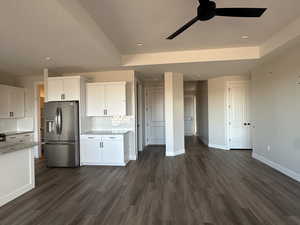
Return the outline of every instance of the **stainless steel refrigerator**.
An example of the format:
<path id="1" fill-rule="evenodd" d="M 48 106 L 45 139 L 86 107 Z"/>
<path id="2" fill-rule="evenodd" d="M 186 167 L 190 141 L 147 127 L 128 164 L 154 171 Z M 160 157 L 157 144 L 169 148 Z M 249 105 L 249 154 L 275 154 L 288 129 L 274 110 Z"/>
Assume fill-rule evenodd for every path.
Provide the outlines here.
<path id="1" fill-rule="evenodd" d="M 80 150 L 79 137 L 79 105 L 77 101 L 71 101 L 69 102 L 49 102 L 45 104 L 45 144 L 44 146 L 46 163 L 48 167 L 78 167 L 79 165 Z"/>

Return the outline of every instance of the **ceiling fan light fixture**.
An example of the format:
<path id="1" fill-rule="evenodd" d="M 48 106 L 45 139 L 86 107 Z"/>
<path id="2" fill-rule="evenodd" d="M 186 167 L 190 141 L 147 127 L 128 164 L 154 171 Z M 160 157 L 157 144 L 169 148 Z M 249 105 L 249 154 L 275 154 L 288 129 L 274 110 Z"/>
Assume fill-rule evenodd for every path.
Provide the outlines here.
<path id="1" fill-rule="evenodd" d="M 143 46 L 145 44 L 141 43 L 137 43 L 137 46 Z"/>
<path id="2" fill-rule="evenodd" d="M 250 37 L 246 35 L 244 35 L 240 37 L 243 39 L 248 39 Z"/>

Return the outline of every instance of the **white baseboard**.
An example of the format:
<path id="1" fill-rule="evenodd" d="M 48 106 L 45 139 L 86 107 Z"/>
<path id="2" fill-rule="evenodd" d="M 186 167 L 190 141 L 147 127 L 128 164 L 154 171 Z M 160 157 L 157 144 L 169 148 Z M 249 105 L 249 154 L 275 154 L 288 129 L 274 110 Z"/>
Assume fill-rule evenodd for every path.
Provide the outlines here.
<path id="1" fill-rule="evenodd" d="M 207 147 L 209 145 L 208 140 L 205 139 L 205 138 L 198 136 L 198 137 L 202 143 L 203 142 Z"/>
<path id="2" fill-rule="evenodd" d="M 211 148 L 219 149 L 224 150 L 231 150 L 227 147 L 229 146 L 217 145 L 209 143 L 208 146 Z"/>
<path id="3" fill-rule="evenodd" d="M 293 171 L 285 167 L 281 166 L 281 165 L 270 160 L 256 153 L 253 153 L 252 156 L 253 158 L 258 160 L 263 163 L 284 174 L 299 182 L 300 182 L 300 174 Z"/>
<path id="4" fill-rule="evenodd" d="M 133 156 L 132 154 L 130 157 L 129 155 L 129 160 L 137 161 L 135 160 L 137 160 L 137 156 L 135 155 Z"/>
<path id="5" fill-rule="evenodd" d="M 166 152 L 166 156 L 169 157 L 179 156 L 180 155 L 185 154 L 185 149 L 180 149 L 182 150 L 179 150 L 175 152 Z"/>
<path id="6" fill-rule="evenodd" d="M 7 194 L 7 195 L 0 198 L 0 207 L 13 200 L 24 194 L 29 191 L 33 189 L 34 188 L 34 184 L 27 184 L 22 187 L 18 189 L 11 193 Z"/>
<path id="7" fill-rule="evenodd" d="M 84 166 L 126 166 L 126 163 L 106 163 L 90 162 L 82 162 L 81 165 Z"/>

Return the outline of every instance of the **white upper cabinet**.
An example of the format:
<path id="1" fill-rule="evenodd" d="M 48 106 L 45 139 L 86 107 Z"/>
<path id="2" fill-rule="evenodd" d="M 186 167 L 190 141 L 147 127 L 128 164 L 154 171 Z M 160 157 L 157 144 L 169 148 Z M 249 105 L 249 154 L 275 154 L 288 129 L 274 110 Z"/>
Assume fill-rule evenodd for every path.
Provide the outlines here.
<path id="1" fill-rule="evenodd" d="M 23 88 L 13 87 L 12 86 L 0 85 L 0 118 L 21 118 L 25 116 L 25 92 Z"/>
<path id="2" fill-rule="evenodd" d="M 86 102 L 87 106 L 87 110 L 86 111 L 88 116 L 104 116 L 105 114 L 105 103 L 104 90 L 105 86 L 100 84 L 88 84 L 87 87 L 86 92 L 87 92 L 86 96 L 87 96 Z"/>
<path id="3" fill-rule="evenodd" d="M 126 115 L 126 85 L 123 83 L 119 83 L 117 84 L 113 84 L 105 85 L 105 94 L 106 114 L 111 116 L 120 115 Z"/>
<path id="4" fill-rule="evenodd" d="M 50 101 L 73 101 L 80 100 L 80 86 L 81 82 L 80 77 L 49 77 L 47 81 L 47 100 Z"/>
<path id="5" fill-rule="evenodd" d="M 12 88 L 11 99 L 12 104 L 11 105 L 11 109 L 14 118 L 21 118 L 25 117 L 25 92 L 23 88 L 19 88 L 16 87 Z"/>
<path id="6" fill-rule="evenodd" d="M 9 118 L 11 117 L 11 113 L 10 104 L 11 104 L 10 99 L 10 93 L 9 86 L 0 85 L 0 106 L 1 104 L 0 111 L 0 118 Z"/>
<path id="7" fill-rule="evenodd" d="M 115 83 L 88 83 L 86 88 L 87 92 L 86 97 L 87 107 L 86 111 L 88 116 L 107 116 L 126 115 L 126 82 L 117 82 Z"/>
<path id="8" fill-rule="evenodd" d="M 48 78 L 47 85 L 47 97 L 48 101 L 61 101 L 63 92 L 63 81 L 62 79 L 52 78 Z"/>

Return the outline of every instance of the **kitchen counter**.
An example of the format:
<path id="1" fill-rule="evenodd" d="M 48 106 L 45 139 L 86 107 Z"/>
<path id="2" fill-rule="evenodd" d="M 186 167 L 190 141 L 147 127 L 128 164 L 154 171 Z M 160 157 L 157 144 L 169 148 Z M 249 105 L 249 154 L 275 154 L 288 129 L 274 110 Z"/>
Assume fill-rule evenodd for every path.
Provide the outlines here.
<path id="1" fill-rule="evenodd" d="M 38 145 L 38 143 L 34 142 L 29 142 L 27 143 L 10 143 L 0 144 L 0 155 L 9 153 L 22 150 L 25 149 L 32 148 Z"/>
<path id="2" fill-rule="evenodd" d="M 34 147 L 38 144 L 33 142 L 15 143 L 0 142 L 0 178 L 1 182 L 0 189 L 0 207 L 31 190 L 35 187 L 34 156 Z"/>
<path id="3" fill-rule="evenodd" d="M 124 135 L 130 132 L 130 130 L 100 130 L 98 131 L 90 131 L 82 133 L 82 135 Z"/>
<path id="4" fill-rule="evenodd" d="M 9 131 L 7 132 L 0 132 L 1 133 L 5 134 L 7 136 L 19 135 L 23 134 L 34 133 L 33 131 Z"/>

